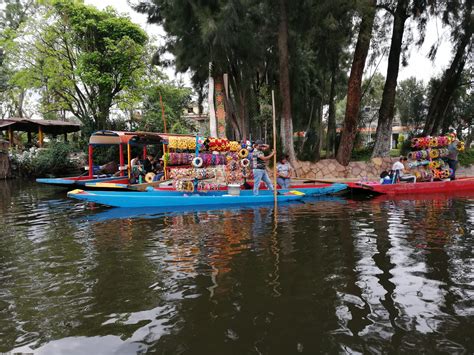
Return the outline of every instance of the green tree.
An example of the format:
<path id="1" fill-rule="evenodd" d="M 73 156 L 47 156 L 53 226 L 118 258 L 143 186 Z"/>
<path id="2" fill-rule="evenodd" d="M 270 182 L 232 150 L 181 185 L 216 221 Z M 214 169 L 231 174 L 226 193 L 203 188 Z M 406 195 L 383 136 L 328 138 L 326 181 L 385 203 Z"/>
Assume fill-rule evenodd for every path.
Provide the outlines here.
<path id="1" fill-rule="evenodd" d="M 104 11 L 70 0 L 55 0 L 46 5 L 46 15 L 37 22 L 30 24 L 29 29 L 23 33 L 24 51 L 19 53 L 25 69 L 21 76 L 28 79 L 28 84 L 41 89 L 43 110 L 47 112 L 66 110 L 78 117 L 89 130 L 108 128 L 110 110 L 123 90 L 133 88 L 140 80 L 144 65 L 144 47 L 147 41 L 147 37 L 143 30 L 125 17 L 119 16 L 116 12 L 109 8 Z"/>
<path id="2" fill-rule="evenodd" d="M 162 99 L 167 126 L 169 133 L 191 133 L 195 128 L 192 122 L 186 121 L 183 116 L 183 112 L 187 108 L 191 101 L 192 90 L 189 88 L 182 87 L 170 82 L 163 82 L 150 86 L 144 91 L 143 113 L 138 126 L 139 130 L 163 132 L 164 128 L 160 95 Z"/>
<path id="3" fill-rule="evenodd" d="M 436 135 L 442 128 L 446 126 L 444 122 L 456 91 L 461 81 L 466 64 L 470 63 L 472 69 L 472 56 L 474 23 L 472 14 L 473 8 L 473 4 L 472 0 L 456 0 L 443 3 L 444 7 L 441 12 L 444 24 L 452 28 L 451 39 L 454 46 L 454 54 L 450 66 L 446 69 L 436 90 L 431 97 L 426 122 L 423 130 L 423 134 L 428 135 Z M 431 53 L 431 58 L 435 58 L 437 47 L 433 46 Z"/>
<path id="4" fill-rule="evenodd" d="M 16 48 L 15 40 L 21 27 L 34 13 L 37 8 L 36 4 L 34 0 L 3 0 L 3 7 L 0 11 L 0 117 L 11 116 L 23 117 L 25 113 L 24 103 L 26 94 L 26 90 L 22 87 L 16 84 L 13 79 L 18 69 L 12 53 Z"/>
<path id="5" fill-rule="evenodd" d="M 400 117 L 402 125 L 406 125 L 413 126 L 414 130 L 419 129 L 426 119 L 426 88 L 422 81 L 417 80 L 414 76 L 402 81 L 398 85 L 396 101 L 396 109 Z"/>

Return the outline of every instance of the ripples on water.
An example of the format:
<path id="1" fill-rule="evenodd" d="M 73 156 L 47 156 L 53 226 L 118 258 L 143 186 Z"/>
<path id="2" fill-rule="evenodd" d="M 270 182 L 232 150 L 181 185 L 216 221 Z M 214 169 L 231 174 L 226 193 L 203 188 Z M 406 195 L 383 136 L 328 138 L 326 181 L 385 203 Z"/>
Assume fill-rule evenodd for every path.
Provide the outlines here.
<path id="1" fill-rule="evenodd" d="M 339 198 L 320 199 L 279 207 L 278 225 L 274 224 L 273 207 L 234 209 L 226 211 L 164 213 L 152 210 L 139 210 L 132 213 L 125 210 L 100 208 L 66 199 L 63 191 L 26 182 L 0 182 L 0 351 L 34 351 L 41 354 L 126 354 L 144 352 L 201 354 L 250 353 L 256 354 L 338 352 L 356 353 L 415 352 L 473 353 L 474 278 L 473 274 L 474 198 L 447 199 L 440 197 L 412 201 L 377 199 L 358 201 Z"/>

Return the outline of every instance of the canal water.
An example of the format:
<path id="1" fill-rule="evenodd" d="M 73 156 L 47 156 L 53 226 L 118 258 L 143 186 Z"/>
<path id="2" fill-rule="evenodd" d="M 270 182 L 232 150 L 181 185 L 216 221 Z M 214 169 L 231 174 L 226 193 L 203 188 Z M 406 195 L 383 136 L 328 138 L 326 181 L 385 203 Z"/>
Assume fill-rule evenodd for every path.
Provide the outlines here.
<path id="1" fill-rule="evenodd" d="M 151 210 L 125 211 L 94 206 L 68 199 L 64 191 L 24 181 L 7 181 L 0 184 L 0 352 L 12 351 L 45 354 L 121 354 L 150 353 L 173 354 L 257 354 L 384 353 L 391 352 L 469 354 L 474 352 L 474 197 L 425 196 L 417 200 L 327 198 L 280 206 L 275 224 L 273 206 L 225 210 L 167 213 Z"/>

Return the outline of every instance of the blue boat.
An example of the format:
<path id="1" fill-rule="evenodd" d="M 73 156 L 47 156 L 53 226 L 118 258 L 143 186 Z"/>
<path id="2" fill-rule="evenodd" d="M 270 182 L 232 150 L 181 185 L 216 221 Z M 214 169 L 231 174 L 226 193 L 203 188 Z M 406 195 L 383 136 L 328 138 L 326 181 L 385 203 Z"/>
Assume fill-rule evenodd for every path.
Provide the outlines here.
<path id="1" fill-rule="evenodd" d="M 305 196 L 319 196 L 335 194 L 348 188 L 346 184 L 338 183 L 319 187 L 300 187 L 288 189 L 278 189 L 278 194 L 284 194 L 293 191 L 298 191 L 304 193 Z M 118 189 L 122 186 L 122 191 L 117 191 L 107 190 L 107 193 L 111 195 L 127 193 L 127 197 L 132 196 L 137 193 L 141 194 L 145 193 L 158 195 L 161 196 L 179 196 L 183 195 L 183 192 L 170 189 L 164 189 L 149 187 L 145 190 L 141 191 L 131 191 L 127 189 L 127 185 L 115 183 L 116 184 L 110 184 Z M 199 192 L 200 195 L 205 196 L 220 196 L 228 194 L 227 190 L 213 190 L 215 191 Z M 248 196 L 253 195 L 253 190 L 240 190 L 240 196 Z M 93 183 L 91 184 L 86 184 L 86 189 L 93 187 L 95 187 L 100 190 L 100 187 L 105 184 Z M 269 190 L 259 190 L 259 195 L 273 195 L 273 191 Z"/>
<path id="2" fill-rule="evenodd" d="M 87 183 L 98 182 L 103 182 L 101 183 L 109 182 L 111 183 L 115 182 L 119 183 L 128 181 L 128 179 L 123 177 L 109 176 L 104 176 L 102 177 L 98 176 L 94 176 L 90 179 L 89 176 L 79 176 L 75 177 L 55 178 L 37 178 L 36 182 L 43 184 L 58 186 L 69 187 L 67 188 L 76 187 L 85 187 Z"/>
<path id="3" fill-rule="evenodd" d="M 274 198 L 273 194 L 262 194 L 257 196 L 251 195 L 234 196 L 230 195 L 219 195 L 185 194 L 181 192 L 179 195 L 175 194 L 162 195 L 152 192 L 121 192 L 99 191 L 93 192 L 81 190 L 75 190 L 68 192 L 68 197 L 80 200 L 102 204 L 107 206 L 133 208 L 152 207 L 163 207 L 174 208 L 202 206 L 211 207 L 220 206 L 225 208 L 226 206 L 268 204 L 274 203 Z M 283 203 L 301 200 L 305 194 L 279 194 L 277 197 L 278 203 Z"/>

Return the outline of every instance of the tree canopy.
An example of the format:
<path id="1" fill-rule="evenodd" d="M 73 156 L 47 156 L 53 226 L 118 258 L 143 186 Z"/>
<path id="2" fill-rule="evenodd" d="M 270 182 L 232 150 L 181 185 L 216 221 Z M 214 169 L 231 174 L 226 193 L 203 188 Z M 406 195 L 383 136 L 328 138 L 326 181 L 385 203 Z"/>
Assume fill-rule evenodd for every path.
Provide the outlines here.
<path id="1" fill-rule="evenodd" d="M 349 161 L 358 129 L 368 123 L 377 127 L 377 140 L 373 156 L 388 156 L 389 139 L 396 115 L 405 124 L 433 135 L 454 128 L 464 135 L 472 123 L 472 33 L 472 2 L 467 0 L 440 1 L 394 0 L 255 1 L 245 0 L 138 0 L 132 3 L 135 10 L 147 14 L 149 23 L 162 25 L 166 32 L 165 45 L 153 48 L 143 29 L 109 7 L 102 11 L 74 0 L 5 0 L 6 7 L 0 16 L 0 87 L 2 117 L 28 114 L 24 102 L 33 94 L 40 98 L 38 111 L 46 118 L 63 118 L 72 113 L 83 122 L 87 131 L 115 126 L 109 114 L 117 109 L 142 128 L 162 130 L 160 92 L 171 127 L 179 131 L 190 131 L 194 128 L 182 118 L 183 109 L 194 97 L 201 108 L 207 92 L 208 79 L 212 76 L 211 95 L 216 87 L 225 108 L 228 137 L 236 139 L 271 138 L 271 91 L 275 90 L 279 147 L 293 158 L 317 160 L 324 156 L 335 157 L 344 165 Z M 450 32 L 453 45 L 452 60 L 443 73 L 428 85 L 415 78 L 398 82 L 400 68 L 410 62 L 407 52 L 425 40 L 426 25 L 431 19 L 441 19 Z M 194 92 L 161 76 L 159 67 L 175 64 L 177 72 L 190 72 Z M 374 75 L 369 66 L 388 54 L 387 73 Z M 436 58 L 438 43 L 434 43 L 429 56 Z M 294 132 L 306 132 L 299 138 L 294 142 Z M 174 60 L 166 59 L 165 52 L 174 54 Z"/>

